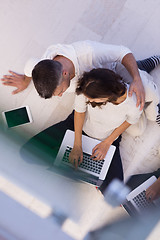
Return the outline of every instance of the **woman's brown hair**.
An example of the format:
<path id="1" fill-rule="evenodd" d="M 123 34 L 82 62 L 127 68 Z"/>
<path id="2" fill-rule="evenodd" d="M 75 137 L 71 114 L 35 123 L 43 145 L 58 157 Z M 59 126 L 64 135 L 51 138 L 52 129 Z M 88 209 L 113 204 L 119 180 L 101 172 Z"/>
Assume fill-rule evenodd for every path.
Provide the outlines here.
<path id="1" fill-rule="evenodd" d="M 125 94 L 126 90 L 126 85 L 122 80 L 121 76 L 112 71 L 111 70 L 102 68 L 97 68 L 99 69 L 93 69 L 89 72 L 85 72 L 82 77 L 83 78 L 79 79 L 78 84 L 76 89 L 76 93 L 79 95 L 80 94 L 84 94 L 86 97 L 94 99 L 95 98 L 108 98 L 107 102 L 112 102 L 112 103 L 116 102 L 117 99 Z"/>

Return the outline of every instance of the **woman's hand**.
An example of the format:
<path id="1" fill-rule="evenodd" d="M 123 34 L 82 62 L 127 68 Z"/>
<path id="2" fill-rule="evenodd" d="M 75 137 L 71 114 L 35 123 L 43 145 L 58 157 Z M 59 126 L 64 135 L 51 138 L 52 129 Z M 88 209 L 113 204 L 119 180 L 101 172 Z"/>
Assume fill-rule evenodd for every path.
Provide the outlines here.
<path id="1" fill-rule="evenodd" d="M 152 201 L 160 197 L 160 179 L 159 179 L 151 185 L 146 191 L 146 198 L 150 201 Z"/>
<path id="2" fill-rule="evenodd" d="M 83 153 L 82 148 L 78 146 L 79 147 L 73 147 L 73 148 L 69 156 L 69 161 L 75 166 L 76 170 L 79 164 L 80 165 L 81 162 L 82 164 L 83 158 Z"/>
<path id="3" fill-rule="evenodd" d="M 12 94 L 16 94 L 22 91 L 27 88 L 31 80 L 31 78 L 26 76 L 22 74 L 18 74 L 12 71 L 9 71 L 10 75 L 4 75 L 2 79 L 0 80 L 4 82 L 2 83 L 7 86 L 12 86 L 18 88 L 12 92 Z"/>
<path id="4" fill-rule="evenodd" d="M 109 143 L 105 140 L 95 146 L 92 150 L 92 154 L 91 158 L 93 158 L 93 160 L 103 160 L 107 153 L 111 144 Z"/>

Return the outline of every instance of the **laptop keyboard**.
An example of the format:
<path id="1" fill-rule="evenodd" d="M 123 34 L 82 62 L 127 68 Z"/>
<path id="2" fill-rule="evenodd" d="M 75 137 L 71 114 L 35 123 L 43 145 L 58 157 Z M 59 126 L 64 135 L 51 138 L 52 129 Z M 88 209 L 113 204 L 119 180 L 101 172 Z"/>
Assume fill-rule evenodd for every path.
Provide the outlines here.
<path id="1" fill-rule="evenodd" d="M 143 191 L 135 197 L 134 196 L 133 200 L 137 206 L 140 210 L 143 210 L 149 207 L 154 206 L 155 206 L 153 202 L 148 201 L 146 198 L 146 191 Z"/>
<path id="2" fill-rule="evenodd" d="M 79 166 L 79 168 L 81 168 L 97 174 L 100 174 L 101 170 L 103 166 L 104 160 L 96 161 L 91 159 L 90 156 L 92 156 L 86 153 L 83 153 L 83 161 Z M 72 149 L 71 147 L 67 146 L 66 150 L 63 157 L 62 162 L 66 163 L 72 166 L 73 166 L 69 161 L 69 155 Z"/>

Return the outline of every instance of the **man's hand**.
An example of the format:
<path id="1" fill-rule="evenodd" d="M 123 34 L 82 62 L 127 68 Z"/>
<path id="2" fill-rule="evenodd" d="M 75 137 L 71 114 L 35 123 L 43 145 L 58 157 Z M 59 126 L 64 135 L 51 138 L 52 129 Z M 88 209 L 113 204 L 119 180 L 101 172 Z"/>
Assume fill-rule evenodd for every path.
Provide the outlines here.
<path id="1" fill-rule="evenodd" d="M 82 164 L 83 158 L 83 152 L 81 147 L 73 147 L 73 148 L 69 156 L 69 161 L 75 166 L 76 170 L 79 164 L 80 165 L 81 162 Z"/>
<path id="2" fill-rule="evenodd" d="M 93 160 L 103 160 L 107 153 L 111 144 L 107 143 L 106 141 L 102 141 L 102 142 L 96 145 L 92 150 L 92 154 L 91 158 L 93 158 Z"/>
<path id="3" fill-rule="evenodd" d="M 159 179 L 151 185 L 146 191 L 146 198 L 150 201 L 152 201 L 160 197 L 160 179 Z"/>
<path id="4" fill-rule="evenodd" d="M 0 80 L 2 80 L 4 85 L 16 87 L 17 89 L 12 92 L 12 94 L 16 94 L 22 91 L 27 88 L 31 80 L 31 78 L 21 74 L 18 74 L 12 71 L 9 71 L 10 75 L 4 75 L 2 79 Z"/>
<path id="5" fill-rule="evenodd" d="M 137 79 L 133 79 L 133 81 L 130 85 L 129 92 L 129 96 L 132 96 L 132 93 L 135 92 L 137 98 L 137 102 L 136 106 L 138 107 L 140 104 L 140 109 L 141 111 L 144 107 L 145 101 L 145 93 L 143 85 L 141 80 L 139 76 L 138 82 Z"/>
<path id="6" fill-rule="evenodd" d="M 136 61 L 132 53 L 129 53 L 125 55 L 122 60 L 122 63 L 126 68 L 130 74 L 132 76 L 133 80 L 130 86 L 129 92 L 129 96 L 132 96 L 133 91 L 134 92 L 136 93 L 137 101 L 137 108 L 140 104 L 140 110 L 142 110 L 144 106 L 145 100 L 145 93 L 142 82 L 141 77 L 140 77 Z"/>

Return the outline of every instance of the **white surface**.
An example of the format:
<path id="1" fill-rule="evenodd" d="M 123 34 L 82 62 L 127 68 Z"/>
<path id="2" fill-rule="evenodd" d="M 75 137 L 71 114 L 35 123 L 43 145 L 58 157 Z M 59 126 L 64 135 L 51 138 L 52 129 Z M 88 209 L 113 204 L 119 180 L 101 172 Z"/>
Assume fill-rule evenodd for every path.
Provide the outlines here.
<path id="1" fill-rule="evenodd" d="M 122 0 L 117 2 L 117 0 L 67 0 L 63 1 L 49 0 L 44 1 L 38 0 L 20 0 L 14 1 L 12 0 L 0 1 L 0 23 L 1 35 L 0 46 L 1 58 L 0 63 L 1 75 L 6 74 L 9 69 L 22 73 L 25 62 L 31 57 L 40 57 L 48 46 L 55 43 L 70 43 L 75 41 L 88 39 L 101 41 L 106 43 L 127 45 L 134 52 L 136 59 L 148 57 L 153 54 L 160 54 L 159 46 L 160 32 L 158 26 L 160 18 L 160 0 L 155 0 L 151 2 L 150 0 Z M 47 127 L 65 118 L 72 110 L 72 101 L 74 97 L 72 94 L 66 95 L 60 99 L 59 98 L 47 100 L 40 98 L 34 89 L 32 84 L 24 91 L 16 95 L 11 94 L 14 88 L 1 85 L 0 86 L 0 107 L 1 111 L 23 105 L 29 105 L 33 116 L 34 122 L 30 125 L 19 128 L 20 133 L 25 135 L 21 145 L 30 137 Z M 124 168 L 125 178 L 134 173 L 146 172 L 154 170 L 158 168 L 160 164 L 160 127 L 152 122 L 148 122 L 146 130 L 142 137 L 133 138 L 125 133 L 121 143 L 121 152 Z M 114 215 L 112 209 L 108 210 L 101 197 L 95 189 L 91 189 L 83 185 L 83 194 L 77 195 L 82 203 L 88 195 L 89 202 L 94 200 L 93 205 L 87 205 L 88 209 L 79 221 L 79 225 L 77 231 L 76 239 L 81 238 L 88 229 L 93 228 L 105 222 L 109 222 L 120 214 Z M 51 177 L 51 173 L 47 176 L 39 169 L 42 168 L 38 165 L 32 168 L 40 173 L 42 182 Z M 160 90 L 160 66 L 152 74 Z M 150 235 L 147 240 L 160 239 L 160 232 L 155 230 L 154 236 Z M 21 163 L 25 169 L 32 169 L 25 163 Z M 50 195 L 53 185 L 47 190 Z M 15 163 L 14 174 L 18 173 Z M 120 208 L 117 213 L 123 214 Z M 7 167 L 2 160 L 2 166 Z M 73 228 L 67 229 L 72 232 Z M 72 205 L 72 200 L 68 207 Z M 97 224 L 97 215 L 99 216 Z M 21 176 L 23 179 L 23 172 Z"/>

